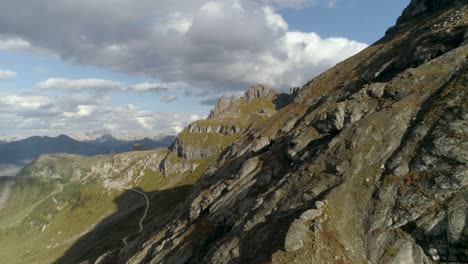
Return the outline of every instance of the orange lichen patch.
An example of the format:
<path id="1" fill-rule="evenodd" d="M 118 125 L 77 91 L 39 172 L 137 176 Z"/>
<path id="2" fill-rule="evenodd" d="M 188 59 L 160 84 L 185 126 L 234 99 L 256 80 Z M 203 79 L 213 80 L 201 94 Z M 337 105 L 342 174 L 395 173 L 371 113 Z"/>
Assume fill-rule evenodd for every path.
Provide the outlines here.
<path id="1" fill-rule="evenodd" d="M 215 231 L 214 226 L 204 217 L 200 217 L 195 223 L 191 224 L 179 238 L 185 242 L 195 241 L 199 241 L 199 240 L 207 237 Z"/>

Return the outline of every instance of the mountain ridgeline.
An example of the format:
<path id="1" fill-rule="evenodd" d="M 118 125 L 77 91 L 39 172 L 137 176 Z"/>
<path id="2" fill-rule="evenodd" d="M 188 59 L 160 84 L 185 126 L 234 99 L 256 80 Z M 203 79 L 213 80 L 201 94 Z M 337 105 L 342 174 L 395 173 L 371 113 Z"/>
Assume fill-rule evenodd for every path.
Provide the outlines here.
<path id="1" fill-rule="evenodd" d="M 15 178 L 0 178 L 0 258 L 8 263 L 371 263 L 468 263 L 468 62 L 468 4 L 461 0 L 412 0 L 394 26 L 388 30 L 383 38 L 358 54 L 338 64 L 290 94 L 281 94 L 262 85 L 255 85 L 240 98 L 221 98 L 207 119 L 194 122 L 184 129 L 169 148 L 90 157 L 71 155 L 45 155 L 26 167 Z"/>
<path id="2" fill-rule="evenodd" d="M 61 153 L 74 154 L 86 156 L 92 156 L 104 154 L 127 152 L 132 150 L 135 145 L 141 146 L 145 149 L 154 149 L 168 146 L 174 141 L 175 136 L 164 136 L 158 139 L 145 138 L 141 140 L 135 140 L 131 141 L 117 139 L 110 135 L 104 135 L 94 140 L 86 141 L 78 141 L 65 135 L 61 135 L 57 137 L 35 136 L 21 140 L 10 142 L 0 143 L 0 176 L 8 175 L 5 171 L 10 167 L 16 167 L 20 168 L 43 154 L 54 154 Z M 9 175 L 14 175 L 14 173 Z"/>

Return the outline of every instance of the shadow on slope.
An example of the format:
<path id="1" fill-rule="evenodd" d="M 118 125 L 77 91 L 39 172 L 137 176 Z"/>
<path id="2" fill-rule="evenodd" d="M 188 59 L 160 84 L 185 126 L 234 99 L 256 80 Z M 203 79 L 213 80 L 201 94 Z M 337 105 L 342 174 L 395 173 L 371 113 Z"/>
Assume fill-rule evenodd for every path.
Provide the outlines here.
<path id="1" fill-rule="evenodd" d="M 143 222 L 144 230 L 152 230 L 151 226 L 159 221 L 154 221 L 154 218 L 161 219 L 167 217 L 172 208 L 185 199 L 192 186 L 188 185 L 169 189 L 149 192 L 145 192 L 140 188 L 135 188 L 132 190 L 127 190 L 113 201 L 117 206 L 117 212 L 105 218 L 90 231 L 80 238 L 58 259 L 54 263 L 59 264 L 64 263 L 94 263 L 97 258 L 107 252 L 111 252 L 124 246 L 123 239 L 127 237 L 128 244 L 137 237 L 139 229 L 139 222 L 145 211 L 146 202 L 143 196 L 135 191 L 141 192 L 146 194 L 150 202 L 147 217 Z"/>

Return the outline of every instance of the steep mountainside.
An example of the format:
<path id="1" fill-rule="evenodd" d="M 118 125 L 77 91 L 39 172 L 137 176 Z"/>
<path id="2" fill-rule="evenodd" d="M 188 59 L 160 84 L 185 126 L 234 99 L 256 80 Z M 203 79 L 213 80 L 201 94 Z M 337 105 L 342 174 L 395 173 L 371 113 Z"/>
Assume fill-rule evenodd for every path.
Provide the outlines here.
<path id="1" fill-rule="evenodd" d="M 301 88 L 293 102 L 269 118 L 251 124 L 207 170 L 195 185 L 185 201 L 174 208 L 165 222 L 160 222 L 119 250 L 110 251 L 99 258 L 98 263 L 437 263 L 468 263 L 468 257 L 468 137 L 468 70 L 468 3 L 460 0 L 413 0 L 393 28 L 387 31 L 385 37 L 359 54 L 337 65 Z M 225 97 L 210 116 L 215 117 L 232 104 Z"/>
<path id="2" fill-rule="evenodd" d="M 71 155 L 45 155 L 28 166 L 14 178 L 0 178 L 0 247 L 0 259 L 10 263 L 177 263 L 468 263 L 468 62 L 468 4 L 463 0 L 412 0 L 396 23 L 380 41 L 314 79 L 292 95 L 279 94 L 261 85 L 253 86 L 241 99 L 222 97 L 207 119 L 195 122 L 188 126 L 168 149 L 127 153 L 89 158 Z"/>
<path id="3" fill-rule="evenodd" d="M 91 157 L 86 157 L 68 154 L 50 155 L 43 155 L 27 166 L 14 177 L 0 178 L 0 259 L 6 263 L 78 263 L 87 259 L 95 259 L 104 252 L 121 247 L 141 231 L 140 222 L 145 229 L 152 229 L 165 219 L 172 209 L 185 198 L 194 182 L 203 174 L 209 164 L 249 126 L 251 122 L 262 120 L 275 113 L 275 99 L 279 96 L 276 92 L 258 84 L 248 91 L 255 93 L 256 89 L 268 90 L 273 96 L 260 94 L 254 98 L 243 97 L 232 101 L 230 111 L 243 114 L 227 118 L 221 115 L 205 120 L 197 121 L 184 130 L 170 148 Z M 288 98 L 284 93 L 281 97 Z"/>

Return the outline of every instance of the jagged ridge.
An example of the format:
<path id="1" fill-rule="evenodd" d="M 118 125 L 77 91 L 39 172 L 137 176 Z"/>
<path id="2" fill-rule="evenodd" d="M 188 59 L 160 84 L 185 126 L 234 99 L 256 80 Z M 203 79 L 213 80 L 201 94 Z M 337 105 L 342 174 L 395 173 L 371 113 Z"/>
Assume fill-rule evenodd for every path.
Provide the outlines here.
<path id="1" fill-rule="evenodd" d="M 396 25 L 383 39 L 359 54 L 341 63 L 304 86 L 293 103 L 263 122 L 253 124 L 207 171 L 197 183 L 185 203 L 172 212 L 172 219 L 148 235 L 142 236 L 131 245 L 108 255 L 116 257 L 120 263 L 326 263 L 332 261 L 339 263 L 407 263 L 468 262 L 466 224 L 467 201 L 467 149 L 468 115 L 465 103 L 467 99 L 467 5 L 462 1 L 412 1 Z"/>

